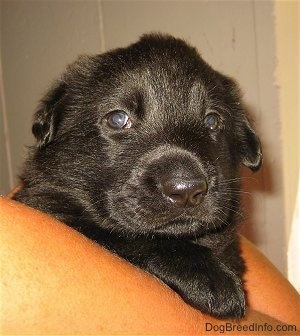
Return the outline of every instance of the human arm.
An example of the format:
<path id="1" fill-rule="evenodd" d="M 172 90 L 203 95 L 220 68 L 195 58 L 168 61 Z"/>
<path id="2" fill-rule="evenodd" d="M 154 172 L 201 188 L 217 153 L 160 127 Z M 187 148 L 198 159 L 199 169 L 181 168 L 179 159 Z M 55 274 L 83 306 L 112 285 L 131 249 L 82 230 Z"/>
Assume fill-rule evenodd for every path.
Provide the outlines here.
<path id="1" fill-rule="evenodd" d="M 177 294 L 153 277 L 115 256 L 67 226 L 35 210 L 13 201 L 0 197 L 1 247 L 2 279 L 1 290 L 2 303 L 1 312 L 2 328 L 1 333 L 28 334 L 52 334 L 56 333 L 67 334 L 83 333 L 110 334 L 212 334 L 205 331 L 206 322 L 217 325 L 225 322 L 203 314 L 184 303 Z M 248 267 L 246 277 L 250 306 L 247 316 L 243 323 L 262 323 L 277 324 L 278 322 L 264 313 L 268 314 L 286 323 L 299 324 L 298 317 L 300 306 L 299 297 L 289 284 L 261 255 L 257 250 L 242 238 L 242 248 Z M 270 279 L 277 284 L 274 291 L 266 279 Z M 263 272 L 264 276 L 259 278 L 259 272 Z"/>

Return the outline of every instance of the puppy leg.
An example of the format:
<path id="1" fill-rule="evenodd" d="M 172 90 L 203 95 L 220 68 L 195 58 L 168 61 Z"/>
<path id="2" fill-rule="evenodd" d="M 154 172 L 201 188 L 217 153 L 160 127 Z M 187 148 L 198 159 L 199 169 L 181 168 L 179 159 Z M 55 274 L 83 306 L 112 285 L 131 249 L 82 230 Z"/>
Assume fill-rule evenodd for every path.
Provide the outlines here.
<path id="1" fill-rule="evenodd" d="M 110 237 L 109 241 L 106 241 L 106 246 L 132 263 L 153 274 L 159 278 L 177 292 L 189 304 L 199 309 L 204 312 L 220 318 L 240 318 L 244 316 L 246 308 L 245 299 L 242 283 L 238 275 L 231 270 L 227 266 L 220 262 L 218 258 L 214 257 L 209 249 L 205 247 L 197 245 L 187 240 L 158 239 L 146 240 L 141 239 L 135 240 L 113 239 Z"/>

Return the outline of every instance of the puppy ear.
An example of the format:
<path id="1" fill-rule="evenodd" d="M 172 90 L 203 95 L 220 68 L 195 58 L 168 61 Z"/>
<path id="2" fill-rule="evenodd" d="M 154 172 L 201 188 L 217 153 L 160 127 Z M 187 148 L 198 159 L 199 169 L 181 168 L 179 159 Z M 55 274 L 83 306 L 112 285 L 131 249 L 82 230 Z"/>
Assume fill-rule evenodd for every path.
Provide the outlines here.
<path id="1" fill-rule="evenodd" d="M 240 145 L 241 162 L 247 167 L 253 171 L 257 171 L 261 167 L 262 161 L 262 154 L 260 141 L 258 137 L 250 125 L 248 118 L 244 117 L 242 128 L 242 135 L 240 139 L 241 140 Z"/>
<path id="2" fill-rule="evenodd" d="M 60 117 L 61 105 L 63 99 L 66 93 L 66 88 L 65 83 L 61 82 L 57 82 L 48 93 L 42 100 L 34 116 L 34 120 L 32 128 L 32 132 L 36 139 L 40 148 L 42 148 L 49 144 L 53 139 L 56 133 Z"/>
<path id="3" fill-rule="evenodd" d="M 241 94 L 240 89 L 235 80 L 229 77 L 222 76 L 221 83 L 222 83 L 221 87 L 223 88 L 224 96 L 228 96 L 228 93 L 230 93 L 229 97 L 233 100 L 236 107 L 238 106 L 238 114 L 240 115 L 238 125 L 238 129 L 236 133 L 237 138 L 238 152 L 240 156 L 240 162 L 244 165 L 249 168 L 253 171 L 257 171 L 261 167 L 262 161 L 262 154 L 260 140 L 251 126 L 249 121 L 246 116 L 245 112 L 246 108 L 241 101 Z"/>

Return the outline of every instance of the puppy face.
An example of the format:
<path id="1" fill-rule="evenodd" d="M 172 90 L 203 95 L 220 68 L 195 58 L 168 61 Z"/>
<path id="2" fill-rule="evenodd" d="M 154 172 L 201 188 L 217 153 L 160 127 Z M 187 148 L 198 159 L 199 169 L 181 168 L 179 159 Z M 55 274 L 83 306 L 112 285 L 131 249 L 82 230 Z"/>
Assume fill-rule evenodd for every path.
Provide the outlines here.
<path id="1" fill-rule="evenodd" d="M 65 202 L 76 203 L 79 217 L 90 218 L 96 225 L 130 234 L 157 234 L 187 236 L 215 230 L 230 223 L 238 208 L 238 184 L 237 173 L 239 165 L 243 164 L 255 171 L 261 166 L 261 154 L 259 140 L 250 126 L 241 105 L 238 89 L 232 80 L 215 71 L 202 60 L 197 51 L 182 41 L 171 37 L 148 35 L 129 47 L 93 57 L 82 57 L 67 69 L 62 78 L 52 89 L 42 102 L 35 116 L 33 132 L 38 141 L 38 148 L 34 150 L 33 157 L 36 178 L 32 184 L 45 180 L 50 182 L 43 188 L 50 188 L 65 196 Z"/>

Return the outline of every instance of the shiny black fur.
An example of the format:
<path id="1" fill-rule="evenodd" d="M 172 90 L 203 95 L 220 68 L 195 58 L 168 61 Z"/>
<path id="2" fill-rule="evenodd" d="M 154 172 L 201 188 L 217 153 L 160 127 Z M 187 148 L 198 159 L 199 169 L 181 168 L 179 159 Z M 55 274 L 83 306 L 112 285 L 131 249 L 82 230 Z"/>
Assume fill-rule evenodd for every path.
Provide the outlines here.
<path id="1" fill-rule="evenodd" d="M 245 266 L 240 255 L 237 231 L 240 210 L 238 169 L 242 163 L 254 171 L 259 169 L 262 159 L 259 141 L 245 116 L 238 89 L 233 80 L 213 70 L 199 55 L 196 50 L 179 39 L 162 35 L 147 35 L 127 48 L 117 49 L 101 55 L 80 57 L 74 64 L 69 66 L 41 103 L 35 115 L 33 131 L 38 143 L 31 151 L 21 176 L 23 189 L 16 195 L 15 199 L 50 214 L 136 265 L 155 275 L 180 294 L 185 301 L 204 312 L 223 318 L 231 317 L 238 318 L 243 316 L 246 308 L 242 277 Z M 201 201 L 193 206 L 178 206 L 161 191 L 165 179 L 174 179 L 180 184 L 182 180 L 197 179 L 200 175 L 206 179 L 207 191 L 201 195 Z M 108 114 L 115 110 L 125 111 L 130 117 L 131 127 L 119 129 L 108 127 Z M 220 120 L 217 129 L 211 130 L 205 123 L 205 115 L 215 112 Z"/>

